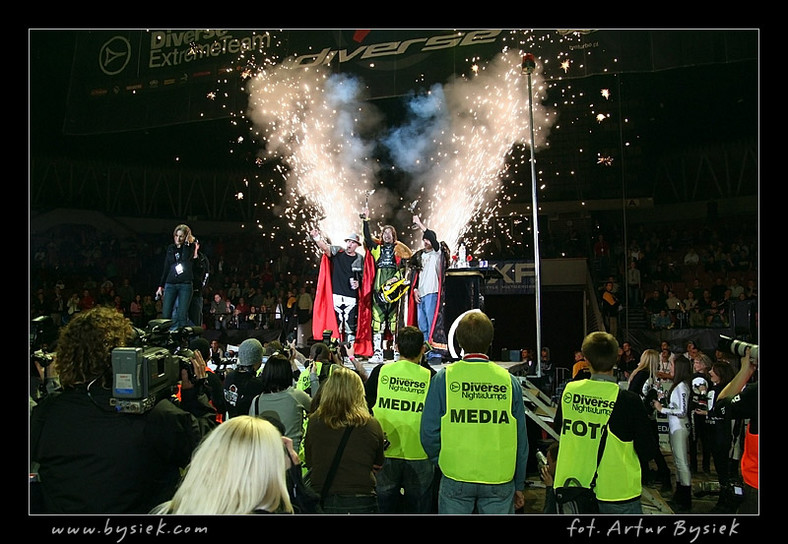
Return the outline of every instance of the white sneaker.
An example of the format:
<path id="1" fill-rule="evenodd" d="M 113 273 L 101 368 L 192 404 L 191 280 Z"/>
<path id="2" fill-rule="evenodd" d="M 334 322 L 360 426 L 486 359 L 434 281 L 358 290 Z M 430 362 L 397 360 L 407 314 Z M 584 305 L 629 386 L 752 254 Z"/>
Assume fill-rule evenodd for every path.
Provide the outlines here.
<path id="1" fill-rule="evenodd" d="M 383 354 L 381 350 L 375 350 L 372 356 L 368 360 L 368 362 L 373 363 L 381 363 L 384 361 L 383 356 Z"/>
<path id="2" fill-rule="evenodd" d="M 398 351 L 394 351 L 393 354 L 393 361 L 397 361 L 400 359 L 400 355 Z"/>

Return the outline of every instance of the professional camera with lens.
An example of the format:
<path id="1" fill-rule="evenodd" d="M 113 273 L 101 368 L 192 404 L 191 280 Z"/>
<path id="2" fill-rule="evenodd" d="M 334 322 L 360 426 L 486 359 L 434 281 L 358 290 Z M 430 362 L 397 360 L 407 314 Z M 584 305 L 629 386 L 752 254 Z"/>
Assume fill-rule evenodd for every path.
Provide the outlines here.
<path id="1" fill-rule="evenodd" d="M 721 334 L 718 343 L 718 349 L 725 352 L 742 357 L 746 354 L 746 349 L 750 347 L 750 357 L 756 361 L 758 358 L 758 345 L 749 343 L 722 335 Z"/>
<path id="2" fill-rule="evenodd" d="M 196 380 L 191 361 L 194 352 L 187 348 L 189 339 L 200 335 L 200 329 L 196 327 L 182 327 L 170 332 L 171 320 L 165 319 L 151 320 L 145 331 L 137 330 L 137 340 L 134 346 L 116 348 L 112 350 L 112 368 L 113 372 L 111 404 L 117 411 L 131 413 L 143 413 L 151 409 L 160 400 L 170 395 L 181 379 L 181 370 L 187 370 L 189 379 L 195 384 Z"/>
<path id="3" fill-rule="evenodd" d="M 215 367 L 214 371 L 216 375 L 220 377 L 222 381 L 225 379 L 229 372 L 236 368 L 238 361 L 237 355 L 239 348 L 238 346 L 228 345 L 226 350 L 223 356 L 217 353 L 211 358 Z"/>
<path id="4" fill-rule="evenodd" d="M 333 331 L 331 330 L 323 330 L 323 343 L 328 347 L 329 351 L 332 355 L 335 354 L 342 359 L 347 356 L 347 348 L 350 347 L 350 342 L 340 342 L 338 338 L 332 337 Z"/>

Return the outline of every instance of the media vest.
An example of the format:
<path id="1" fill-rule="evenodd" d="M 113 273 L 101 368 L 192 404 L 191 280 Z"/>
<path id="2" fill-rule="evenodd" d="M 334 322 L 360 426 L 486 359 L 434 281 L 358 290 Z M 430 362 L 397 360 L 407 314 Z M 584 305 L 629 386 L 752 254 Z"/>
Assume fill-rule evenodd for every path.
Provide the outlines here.
<path id="1" fill-rule="evenodd" d="M 562 421 L 559 431 L 560 443 L 554 482 L 556 487 L 562 487 L 567 478 L 574 477 L 585 487 L 589 487 L 597 466 L 597 455 L 603 427 L 607 425 L 620 391 L 618 383 L 585 379 L 567 383 L 561 399 Z M 641 493 L 641 474 L 639 460 L 635 452 L 633 442 L 623 442 L 611 432 L 608 426 L 606 442 L 599 468 L 595 491 L 598 500 L 613 502 L 638 498 Z"/>
<path id="2" fill-rule="evenodd" d="M 438 464 L 444 475 L 458 481 L 492 484 L 506 483 L 513 479 L 516 462 L 517 440 L 516 422 L 512 414 L 512 379 L 508 371 L 493 363 L 461 360 L 446 367 L 445 375 L 446 385 L 446 412 L 441 419 L 441 446 Z"/>
<path id="3" fill-rule="evenodd" d="M 385 452 L 385 457 L 412 460 L 421 460 L 429 458 L 420 443 L 420 424 L 431 376 L 430 370 L 405 359 L 382 365 L 379 372 L 376 403 L 373 408 L 375 418 L 379 421 L 390 443 L 390 447 Z"/>
<path id="4" fill-rule="evenodd" d="M 328 362 L 316 361 L 316 371 L 320 385 L 333 371 L 333 364 Z M 296 382 L 296 388 L 308 392 L 311 390 L 311 381 L 308 367 L 302 370 Z M 314 396 L 316 392 L 311 392 L 311 395 Z"/>

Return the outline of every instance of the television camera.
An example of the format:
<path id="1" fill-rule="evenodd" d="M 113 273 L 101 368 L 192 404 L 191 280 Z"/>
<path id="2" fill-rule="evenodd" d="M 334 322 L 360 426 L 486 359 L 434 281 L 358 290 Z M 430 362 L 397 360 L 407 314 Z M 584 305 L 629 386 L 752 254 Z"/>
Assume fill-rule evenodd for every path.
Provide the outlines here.
<path id="1" fill-rule="evenodd" d="M 112 349 L 112 396 L 110 403 L 117 411 L 129 413 L 143 413 L 151 409 L 160 400 L 170 395 L 181 379 L 181 370 L 187 370 L 189 379 L 193 383 L 197 382 L 193 369 L 191 360 L 193 353 L 188 347 L 189 340 L 201 334 L 201 328 L 189 326 L 170 330 L 172 321 L 168 319 L 157 319 L 149 322 L 148 326 L 144 331 L 136 328 L 137 338 L 133 346 Z"/>

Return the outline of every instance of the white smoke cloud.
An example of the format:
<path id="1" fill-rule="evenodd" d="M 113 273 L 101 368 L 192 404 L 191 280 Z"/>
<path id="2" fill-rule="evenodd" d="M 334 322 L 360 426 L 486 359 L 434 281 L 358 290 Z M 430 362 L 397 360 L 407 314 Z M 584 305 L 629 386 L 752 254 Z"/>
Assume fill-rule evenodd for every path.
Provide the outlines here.
<path id="1" fill-rule="evenodd" d="M 423 222 L 454 250 L 472 222 L 494 213 L 507 157 L 516 143 L 530 144 L 530 101 L 527 78 L 521 71 L 521 55 L 513 49 L 500 54 L 486 67 L 482 67 L 470 77 L 456 77 L 443 85 L 435 85 L 426 94 L 409 98 L 408 117 L 403 125 L 393 128 L 384 142 L 398 168 L 413 175 L 410 192 L 422 196 L 419 208 Z M 552 117 L 537 96 L 534 102 L 535 144 L 536 149 L 545 142 Z M 538 74 L 532 74 L 532 88 L 538 88 Z"/>
<path id="2" fill-rule="evenodd" d="M 434 85 L 428 92 L 408 97 L 406 119 L 380 137 L 381 113 L 368 102 L 362 81 L 346 74 L 331 74 L 323 67 L 296 69 L 279 67 L 263 70 L 248 82 L 249 106 L 247 114 L 265 145 L 261 158 L 278 159 L 287 167 L 286 181 L 292 221 L 305 230 L 318 225 L 338 245 L 349 232 L 360 230 L 358 214 L 368 191 L 375 191 L 370 203 L 373 225 L 391 221 L 392 210 L 419 198 L 418 210 L 422 220 L 455 250 L 472 222 L 488 219 L 495 211 L 507 157 L 516 143 L 530 143 L 528 78 L 520 71 L 521 54 L 509 49 L 468 77 L 456 77 L 442 85 Z M 395 167 L 408 175 L 407 195 L 396 195 L 379 183 L 380 165 L 374 154 L 378 142 L 386 148 Z M 553 116 L 541 103 L 538 71 L 532 75 L 536 97 L 534 103 L 536 149 L 545 142 Z M 400 238 L 407 237 L 410 217 L 403 214 L 396 217 Z M 416 235 L 413 240 L 404 240 L 416 249 L 421 245 Z"/>
<path id="3" fill-rule="evenodd" d="M 287 168 L 286 179 L 291 218 L 304 231 L 317 226 L 336 244 L 342 245 L 345 237 L 352 231 L 358 231 L 359 221 L 358 215 L 363 202 L 362 194 L 376 183 L 378 166 L 373 154 L 375 144 L 364 137 L 374 131 L 381 115 L 367 102 L 363 85 L 353 77 L 345 75 L 332 75 L 320 67 L 299 70 L 277 67 L 261 72 L 248 83 L 249 105 L 247 114 L 264 142 L 263 159 L 279 159 Z"/>

